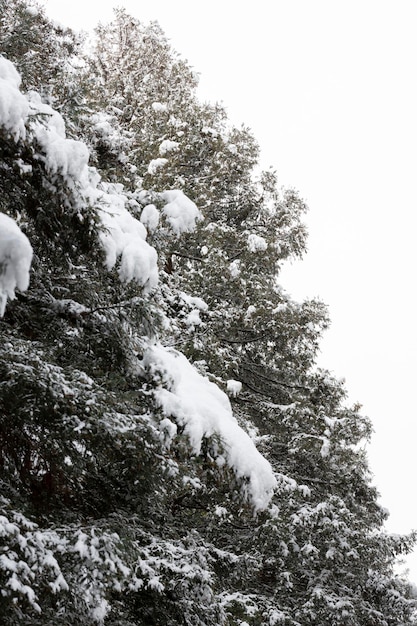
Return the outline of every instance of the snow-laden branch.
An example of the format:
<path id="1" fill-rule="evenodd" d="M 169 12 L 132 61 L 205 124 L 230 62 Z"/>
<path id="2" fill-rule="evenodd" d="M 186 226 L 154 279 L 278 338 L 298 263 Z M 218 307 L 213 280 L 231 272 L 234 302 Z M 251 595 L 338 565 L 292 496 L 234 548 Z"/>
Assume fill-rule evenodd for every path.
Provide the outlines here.
<path id="1" fill-rule="evenodd" d="M 128 209 L 128 199 L 121 184 L 111 184 L 103 181 L 97 171 L 89 166 L 89 149 L 84 142 L 71 139 L 66 136 L 64 119 L 56 110 L 41 101 L 41 97 L 35 91 L 25 95 L 19 91 L 21 79 L 13 64 L 0 55 L 0 129 L 16 141 L 23 140 L 30 141 L 35 139 L 41 151 L 35 155 L 43 164 L 52 181 L 65 182 L 81 221 L 86 207 L 94 207 L 101 222 L 100 241 L 105 253 L 105 266 L 111 271 L 117 264 L 120 280 L 126 283 L 134 280 L 141 286 L 144 293 L 151 291 L 158 285 L 157 251 L 147 242 L 148 229 L 152 230 L 158 226 L 159 213 L 154 206 L 145 207 L 142 222 L 135 218 Z M 164 204 L 161 210 L 170 231 L 176 236 L 192 231 L 202 216 L 196 205 L 180 190 L 171 190 L 160 193 L 160 197 Z M 14 287 L 27 283 L 19 273 L 19 278 L 12 282 L 9 258 L 8 266 L 0 270 L 4 274 L 8 271 L 4 284 L 1 306 L 4 313 L 5 297 L 14 297 Z M 23 258 L 28 259 L 28 251 Z"/>
<path id="2" fill-rule="evenodd" d="M 252 439 L 239 425 L 233 414 L 229 398 L 218 386 L 200 374 L 184 355 L 172 349 L 166 348 L 159 344 L 149 345 L 144 355 L 144 364 L 159 386 L 154 392 L 155 399 L 167 417 L 173 417 L 178 424 L 184 428 L 184 433 L 188 436 L 193 453 L 200 454 L 203 439 L 216 435 L 220 437 L 223 449 L 216 460 L 218 464 L 225 463 L 232 469 L 237 477 L 243 479 L 243 489 L 256 510 L 262 510 L 268 506 L 276 486 L 276 480 L 270 464 L 257 449 Z M 172 437 L 176 434 L 176 426 L 172 424 Z"/>
<path id="3" fill-rule="evenodd" d="M 33 251 L 30 242 L 13 219 L 3 213 L 0 213 L 0 318 L 4 315 L 7 299 L 11 300 L 15 298 L 15 290 L 18 289 L 24 291 L 28 288 L 29 282 L 29 274 Z"/>

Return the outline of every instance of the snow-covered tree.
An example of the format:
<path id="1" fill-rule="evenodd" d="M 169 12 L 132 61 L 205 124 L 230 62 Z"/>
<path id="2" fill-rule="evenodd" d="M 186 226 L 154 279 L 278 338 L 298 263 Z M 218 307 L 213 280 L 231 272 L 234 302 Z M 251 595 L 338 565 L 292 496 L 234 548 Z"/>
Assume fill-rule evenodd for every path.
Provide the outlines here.
<path id="1" fill-rule="evenodd" d="M 23 0 L 1 4 L 0 59 L 0 302 L 0 613 L 2 624 L 132 626 L 158 624 L 204 626 L 415 624 L 414 606 L 408 582 L 394 574 L 395 557 L 411 550 L 415 538 L 391 536 L 383 530 L 386 513 L 378 504 L 364 448 L 372 427 L 358 406 L 348 407 L 343 383 L 314 365 L 321 335 L 328 324 L 326 309 L 319 301 L 295 302 L 279 283 L 279 269 L 287 259 L 302 256 L 307 240 L 301 216 L 307 207 L 294 191 L 280 189 L 274 172 L 256 172 L 258 147 L 249 130 L 232 128 L 222 107 L 197 102 L 195 73 L 171 48 L 157 23 L 146 26 L 119 9 L 112 24 L 99 26 L 94 42 L 84 52 L 76 35 L 49 22 L 40 6 Z"/>

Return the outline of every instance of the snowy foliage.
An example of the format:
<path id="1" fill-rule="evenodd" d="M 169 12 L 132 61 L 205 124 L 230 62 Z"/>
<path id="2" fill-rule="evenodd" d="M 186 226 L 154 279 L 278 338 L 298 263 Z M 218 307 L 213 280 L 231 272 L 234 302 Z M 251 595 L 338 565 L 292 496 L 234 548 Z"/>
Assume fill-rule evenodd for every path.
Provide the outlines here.
<path id="1" fill-rule="evenodd" d="M 163 213 L 166 217 L 172 229 L 176 235 L 193 231 L 195 228 L 197 221 L 203 219 L 201 214 L 194 202 L 187 198 L 181 190 L 171 190 L 162 193 L 162 198 L 167 202 L 163 208 Z"/>
<path id="2" fill-rule="evenodd" d="M 215 384 L 199 374 L 183 354 L 156 344 L 149 347 L 144 356 L 144 365 L 160 384 L 154 392 L 154 397 L 165 415 L 174 417 L 179 425 L 183 426 L 195 455 L 200 453 L 203 440 L 218 435 L 220 448 L 216 455 L 216 461 L 220 466 L 226 462 L 234 471 L 237 477 L 245 479 L 248 496 L 256 510 L 266 508 L 273 494 L 276 483 L 272 469 L 264 457 L 259 453 L 251 439 L 238 424 L 233 415 L 229 399 Z"/>
<path id="3" fill-rule="evenodd" d="M 14 300 L 16 288 L 24 292 L 29 287 L 29 274 L 33 251 L 28 239 L 22 232 L 14 220 L 0 212 L 0 318 L 4 315 L 7 299 Z"/>
<path id="4" fill-rule="evenodd" d="M 29 111 L 32 118 L 31 132 L 42 149 L 41 157 L 44 161 L 48 172 L 53 178 L 57 175 L 61 176 L 68 187 L 80 194 L 79 204 L 82 211 L 82 203 L 91 202 L 96 206 L 103 228 L 100 237 L 105 253 L 106 267 L 111 271 L 120 257 L 119 277 L 124 282 L 137 281 L 147 292 L 155 288 L 158 282 L 157 255 L 155 249 L 146 242 L 147 233 L 142 222 L 146 222 L 152 231 L 158 224 L 157 213 L 148 207 L 141 220 L 137 220 L 125 207 L 127 200 L 122 185 L 104 183 L 93 169 L 88 167 L 89 153 L 86 143 L 67 138 L 63 117 L 48 105 L 44 104 L 38 94 L 31 92 L 28 101 L 18 90 L 20 78 L 12 64 L 5 59 L 1 59 L 0 72 L 5 88 L 3 94 L 4 103 L 0 111 L 0 124 L 16 139 L 27 132 L 25 126 Z M 161 195 L 166 202 L 163 212 L 176 235 L 191 231 L 201 215 L 196 206 L 180 191 L 168 191 Z M 11 265 L 4 279 L 3 296 L 13 297 L 16 281 L 20 281 L 21 289 L 27 289 L 27 281 L 24 276 L 28 256 L 21 243 L 22 269 L 20 275 L 13 279 Z M 11 241 L 4 241 L 2 251 L 5 256 L 13 254 Z M 102 121 L 95 124 L 103 132 L 110 133 L 109 126 Z M 155 168 L 160 167 L 166 159 L 155 160 Z M 20 106 L 19 102 L 25 102 L 25 106 Z M 21 241 L 25 241 L 22 234 Z"/>
<path id="5" fill-rule="evenodd" d="M 158 24 L 144 25 L 119 8 L 111 25 L 100 25 L 87 47 L 71 32 L 49 21 L 41 7 L 26 0 L 0 1 L 0 188 L 0 457 L 2 496 L 0 500 L 0 613 L 3 626 L 68 626 L 145 626 L 164 623 L 174 626 L 307 626 L 415 624 L 415 599 L 407 581 L 394 574 L 395 557 L 411 551 L 416 536 L 391 536 L 382 529 L 386 517 L 372 483 L 363 446 L 373 429 L 357 406 L 349 407 L 343 383 L 315 366 L 321 335 L 328 325 L 327 311 L 320 301 L 295 302 L 278 282 L 282 262 L 301 256 L 306 249 L 305 204 L 294 191 L 281 189 L 274 171 L 257 171 L 258 147 L 249 129 L 230 126 L 223 106 L 197 102 L 195 72 L 173 50 Z"/>
<path id="6" fill-rule="evenodd" d="M 19 74 L 11 62 L 0 56 L 0 124 L 6 131 L 12 135 L 14 139 L 24 138 L 26 131 L 25 124 L 29 111 L 29 105 L 26 98 L 20 93 L 19 88 L 21 81 Z"/>
<path id="7" fill-rule="evenodd" d="M 112 185 L 105 185 L 103 192 L 97 194 L 100 208 L 99 214 L 104 228 L 100 236 L 106 255 L 106 265 L 109 270 L 115 266 L 117 259 L 121 257 L 119 272 L 120 279 L 124 282 L 135 280 L 147 291 L 154 289 L 157 285 L 158 281 L 157 254 L 154 248 L 146 242 L 147 231 L 142 222 L 134 218 L 126 207 L 127 198 L 123 194 L 123 188 Z"/>

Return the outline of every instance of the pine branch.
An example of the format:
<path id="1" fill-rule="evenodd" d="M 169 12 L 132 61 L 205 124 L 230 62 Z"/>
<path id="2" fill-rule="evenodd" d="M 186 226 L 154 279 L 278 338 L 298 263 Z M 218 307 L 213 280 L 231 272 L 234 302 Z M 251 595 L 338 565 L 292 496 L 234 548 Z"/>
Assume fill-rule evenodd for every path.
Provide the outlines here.
<path id="1" fill-rule="evenodd" d="M 178 251 L 170 251 L 168 254 L 177 256 L 188 259 L 202 262 L 206 260 L 205 258 L 185 254 Z"/>

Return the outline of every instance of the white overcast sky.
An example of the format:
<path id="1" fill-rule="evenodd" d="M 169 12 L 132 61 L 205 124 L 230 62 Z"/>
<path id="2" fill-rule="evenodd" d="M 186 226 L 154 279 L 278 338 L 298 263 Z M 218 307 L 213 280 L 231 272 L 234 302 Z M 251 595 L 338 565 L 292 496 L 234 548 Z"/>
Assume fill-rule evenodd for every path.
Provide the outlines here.
<path id="1" fill-rule="evenodd" d="M 346 380 L 352 401 L 359 401 L 374 424 L 375 434 L 369 450 L 372 468 L 383 504 L 392 512 L 387 528 L 396 532 L 406 532 L 417 526 L 415 486 L 417 467 L 416 443 L 417 423 L 415 392 L 417 337 L 415 314 L 416 229 L 417 223 L 415 183 L 417 140 L 416 31 L 417 3 L 413 0 L 262 0 L 246 4 L 240 0 L 213 0 L 203 3 L 192 0 L 89 0 L 43 0 L 49 16 L 75 29 L 87 29 L 111 19 L 113 6 L 122 6 L 142 21 L 158 20 L 175 47 L 201 75 L 200 97 L 225 103 L 232 121 L 250 126 L 261 146 L 263 165 L 276 168 L 282 185 L 295 187 L 311 208 L 307 220 L 310 233 L 309 252 L 304 261 L 283 274 L 282 283 L 295 297 L 318 296 L 329 305 L 332 325 L 323 343 L 321 364 Z M 412 578 L 417 582 L 417 557 L 409 560 Z"/>

